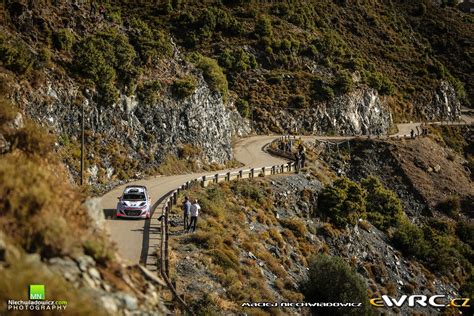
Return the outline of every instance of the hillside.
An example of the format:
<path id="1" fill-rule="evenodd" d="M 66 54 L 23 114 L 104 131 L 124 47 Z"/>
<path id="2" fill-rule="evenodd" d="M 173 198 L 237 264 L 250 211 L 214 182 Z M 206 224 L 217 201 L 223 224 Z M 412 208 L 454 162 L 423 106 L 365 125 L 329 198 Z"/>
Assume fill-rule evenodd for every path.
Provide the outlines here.
<path id="1" fill-rule="evenodd" d="M 205 188 L 195 188 L 182 194 L 199 200 L 203 209 L 197 233 L 187 234 L 181 232 L 182 210 L 177 206 L 171 219 L 173 235 L 172 270 L 178 289 L 197 314 L 219 313 L 265 315 L 278 313 L 282 315 L 305 314 L 309 309 L 289 308 L 253 308 L 242 306 L 242 302 L 302 302 L 335 301 L 339 298 L 351 301 L 363 301 L 363 306 L 358 309 L 331 309 L 331 315 L 371 315 L 371 313 L 432 314 L 457 314 L 452 308 L 438 309 L 430 307 L 374 308 L 366 306 L 368 297 L 379 297 L 386 294 L 399 299 L 403 295 L 419 294 L 430 295 L 440 294 L 472 297 L 472 215 L 473 187 L 467 171 L 461 167 L 465 162 L 463 157 L 448 147 L 437 145 L 431 138 L 404 141 L 351 141 L 350 146 L 340 146 L 340 151 L 323 150 L 319 159 L 313 159 L 301 174 L 217 184 Z M 325 262 L 342 275 L 347 273 L 347 280 L 336 274 L 321 275 L 321 271 L 312 267 Z M 313 309 L 314 315 L 324 314 L 323 310 Z M 463 314 L 468 313 L 465 309 L 459 309 Z M 442 165 L 441 169 L 429 166 Z"/>
<path id="2" fill-rule="evenodd" d="M 10 311 L 7 306 L 9 300 L 28 301 L 28 288 L 30 284 L 42 284 L 46 286 L 46 300 L 62 300 L 67 301 L 66 311 L 76 315 L 90 314 L 99 315 L 126 314 L 138 309 L 152 313 L 164 313 L 166 310 L 159 295 L 165 283 L 159 279 L 153 280 L 137 266 L 125 266 L 103 226 L 104 217 L 102 211 L 69 181 L 67 170 L 58 157 L 51 135 L 29 119 L 22 116 L 14 106 L 4 99 L 0 99 L 0 265 L 0 313 L 24 314 L 24 311 Z M 52 315 L 47 311 L 36 311 L 41 314 Z"/>
<path id="3" fill-rule="evenodd" d="M 162 1 L 95 1 L 34 1 L 10 0 L 1 4 L 0 83 L 2 94 L 15 101 L 23 112 L 58 135 L 63 157 L 77 182 L 81 107 L 85 107 L 87 182 L 103 186 L 111 181 L 126 180 L 160 172 L 159 164 L 175 162 L 172 158 L 197 161 L 199 165 L 221 165 L 232 158 L 231 139 L 254 132 L 353 134 L 385 134 L 396 121 L 458 119 L 461 104 L 468 107 L 473 94 L 472 59 L 473 18 L 448 5 L 438 5 L 431 1 L 292 1 L 276 3 L 253 1 L 204 1 Z M 99 12 L 100 2 L 104 4 L 104 15 Z"/>
<path id="4" fill-rule="evenodd" d="M 371 308 L 368 298 L 417 294 L 473 298 L 474 222 L 474 156 L 472 124 L 450 125 L 473 107 L 473 15 L 461 12 L 451 0 L 297 0 L 275 1 L 245 0 L 36 0 L 7 0 L 0 2 L 0 315 L 6 313 L 9 300 L 27 300 L 29 284 L 46 284 L 46 299 L 67 300 L 70 314 L 119 315 L 155 315 L 181 313 L 169 281 L 197 315 L 242 314 L 260 315 L 329 314 L 328 310 L 292 307 L 280 309 L 241 305 L 254 302 L 361 302 L 358 308 L 331 308 L 330 315 L 417 314 L 473 314 L 473 308 L 430 307 Z M 278 135 L 305 135 L 308 164 L 302 172 L 198 186 L 180 192 L 169 219 L 169 274 L 156 275 L 168 252 L 160 211 L 177 186 L 205 171 L 286 162 L 265 152 L 266 144 Z M 128 183 L 147 184 L 153 210 L 150 219 L 129 221 L 116 218 L 117 197 Z M 183 233 L 181 203 L 184 195 L 199 199 L 202 207 L 197 233 Z M 428 126 L 429 135 L 406 138 L 395 135 L 399 121 L 409 131 L 420 123 L 442 121 Z M 82 155 L 84 160 L 84 185 L 80 173 Z M 301 139 L 295 141 L 291 158 Z"/>

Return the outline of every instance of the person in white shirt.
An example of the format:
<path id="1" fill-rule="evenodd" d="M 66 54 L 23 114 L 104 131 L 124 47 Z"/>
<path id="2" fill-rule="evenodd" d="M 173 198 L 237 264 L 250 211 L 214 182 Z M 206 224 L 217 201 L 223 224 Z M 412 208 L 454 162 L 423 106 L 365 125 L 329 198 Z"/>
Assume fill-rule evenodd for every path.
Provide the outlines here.
<path id="1" fill-rule="evenodd" d="M 191 206 L 190 211 L 191 218 L 190 223 L 188 227 L 188 231 L 189 233 L 192 227 L 192 229 L 193 233 L 196 229 L 198 216 L 199 216 L 199 212 L 201 208 L 199 204 L 197 199 L 196 198 Z"/>

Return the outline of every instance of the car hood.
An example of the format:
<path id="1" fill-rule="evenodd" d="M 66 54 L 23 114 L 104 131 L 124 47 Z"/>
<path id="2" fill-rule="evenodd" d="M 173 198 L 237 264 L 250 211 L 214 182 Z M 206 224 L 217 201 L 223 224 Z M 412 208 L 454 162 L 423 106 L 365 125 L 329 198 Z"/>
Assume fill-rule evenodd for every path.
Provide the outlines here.
<path id="1" fill-rule="evenodd" d="M 145 201 L 121 201 L 121 202 L 124 206 L 133 207 L 142 207 L 147 205 L 147 202 Z"/>

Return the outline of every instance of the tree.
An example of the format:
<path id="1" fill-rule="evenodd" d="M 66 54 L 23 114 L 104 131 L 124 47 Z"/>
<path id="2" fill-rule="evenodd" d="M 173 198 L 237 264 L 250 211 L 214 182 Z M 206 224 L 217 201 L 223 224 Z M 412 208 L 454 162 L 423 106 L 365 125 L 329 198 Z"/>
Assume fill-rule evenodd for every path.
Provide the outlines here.
<path id="1" fill-rule="evenodd" d="M 362 306 L 357 308 L 351 307 L 331 308 L 330 315 L 366 315 L 370 314 L 369 310 L 367 292 L 366 286 L 362 278 L 345 262 L 341 258 L 324 255 L 318 255 L 311 260 L 309 267 L 309 277 L 302 287 L 307 302 L 347 302 L 362 303 Z M 328 311 L 327 307 L 318 308 L 312 308 L 312 315 L 327 315 Z"/>
<path id="2" fill-rule="evenodd" d="M 267 37 L 272 38 L 273 34 L 273 30 L 272 26 L 271 21 L 268 16 L 263 15 L 259 17 L 255 26 L 255 33 L 261 37 Z"/>
<path id="3" fill-rule="evenodd" d="M 403 217 L 403 211 L 401 202 L 393 191 L 386 189 L 380 181 L 380 180 L 372 176 L 371 176 L 361 181 L 362 187 L 367 191 L 366 206 L 368 219 L 378 228 L 384 230 L 391 226 L 395 226 Z"/>
<path id="4" fill-rule="evenodd" d="M 342 178 L 337 180 L 330 186 L 323 189 L 318 198 L 318 207 L 324 214 L 328 216 L 333 224 L 341 228 L 348 224 L 355 225 L 359 217 L 365 217 L 365 191 L 356 183 L 346 178 Z"/>
<path id="5" fill-rule="evenodd" d="M 220 92 L 224 100 L 226 100 L 228 95 L 228 84 L 227 79 L 221 68 L 216 60 L 212 58 L 199 55 L 197 57 L 197 62 L 196 66 L 202 70 L 204 78 L 209 85 L 211 89 L 215 91 Z"/>

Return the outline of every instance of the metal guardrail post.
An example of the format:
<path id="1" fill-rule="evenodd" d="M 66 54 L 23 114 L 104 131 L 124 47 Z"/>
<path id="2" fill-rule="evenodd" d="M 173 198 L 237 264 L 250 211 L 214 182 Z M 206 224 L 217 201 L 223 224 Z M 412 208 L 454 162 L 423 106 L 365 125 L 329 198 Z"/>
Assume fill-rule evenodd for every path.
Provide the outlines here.
<path id="1" fill-rule="evenodd" d="M 265 167 L 262 167 L 262 175 L 265 176 L 266 175 L 265 172 Z"/>
<path id="2" fill-rule="evenodd" d="M 202 178 L 202 182 L 201 183 L 202 187 L 205 187 L 206 180 L 206 176 L 204 175 Z"/>
<path id="3" fill-rule="evenodd" d="M 165 269 L 166 275 L 169 275 L 169 253 L 168 234 L 168 210 L 166 210 L 165 215 L 164 222 L 165 220 Z"/>
<path id="4" fill-rule="evenodd" d="M 176 205 L 177 205 L 177 199 L 178 193 L 176 190 L 173 194 L 173 204 Z"/>
<path id="5" fill-rule="evenodd" d="M 215 176 L 215 183 L 218 183 L 219 178 L 219 174 L 215 174 L 214 178 Z"/>
<path id="6" fill-rule="evenodd" d="M 243 170 L 240 170 L 239 173 L 238 178 L 242 179 L 243 177 Z"/>
<path id="7" fill-rule="evenodd" d="M 231 176 L 231 172 L 228 172 L 226 176 L 226 181 L 230 181 Z"/>
<path id="8" fill-rule="evenodd" d="M 253 167 L 250 171 L 250 177 L 253 178 L 254 178 L 254 172 L 255 172 Z"/>

